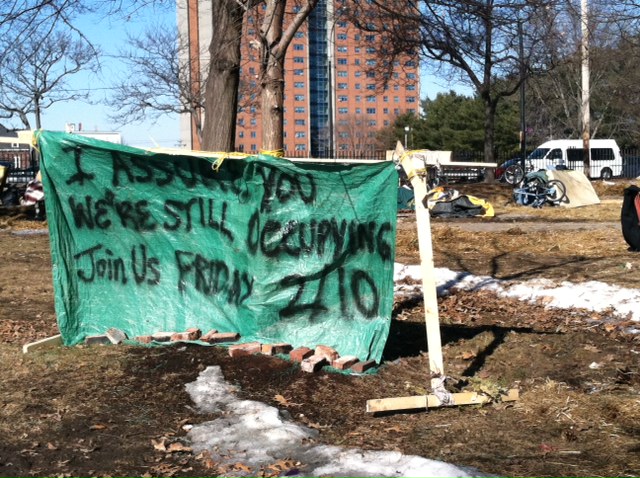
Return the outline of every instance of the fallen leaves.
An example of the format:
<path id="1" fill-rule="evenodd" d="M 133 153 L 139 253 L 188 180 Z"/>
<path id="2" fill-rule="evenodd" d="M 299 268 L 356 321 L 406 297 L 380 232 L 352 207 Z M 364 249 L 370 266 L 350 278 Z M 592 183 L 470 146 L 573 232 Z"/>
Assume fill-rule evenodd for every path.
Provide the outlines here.
<path id="1" fill-rule="evenodd" d="M 180 452 L 191 453 L 192 449 L 179 441 L 175 441 L 168 444 L 168 437 L 163 437 L 158 440 L 152 439 L 151 441 L 153 446 L 155 450 L 168 453 L 175 453 Z"/>

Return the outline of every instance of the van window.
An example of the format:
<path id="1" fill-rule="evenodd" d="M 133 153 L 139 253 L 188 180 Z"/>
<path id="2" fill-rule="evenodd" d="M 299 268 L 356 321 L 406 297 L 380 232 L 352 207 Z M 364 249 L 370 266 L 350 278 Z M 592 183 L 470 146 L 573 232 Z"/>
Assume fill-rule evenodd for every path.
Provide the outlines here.
<path id="1" fill-rule="evenodd" d="M 532 152 L 529 156 L 529 159 L 539 159 L 544 158 L 547 153 L 548 153 L 550 149 L 548 148 L 538 148 Z"/>
<path id="2" fill-rule="evenodd" d="M 595 160 L 600 161 L 613 161 L 615 158 L 615 156 L 612 148 L 591 148 L 591 159 L 595 161 Z"/>
<path id="3" fill-rule="evenodd" d="M 612 148 L 591 148 L 591 161 L 615 161 L 615 156 L 614 152 Z M 579 148 L 572 148 L 567 150 L 567 156 L 569 162 L 583 162 L 583 149 Z"/>
<path id="4" fill-rule="evenodd" d="M 583 151 L 585 150 L 578 148 L 571 148 L 567 150 L 567 157 L 569 162 L 583 162 Z"/>
<path id="5" fill-rule="evenodd" d="M 550 153 L 548 159 L 551 160 L 559 160 L 563 159 L 562 150 L 558 148 L 554 148 Z"/>

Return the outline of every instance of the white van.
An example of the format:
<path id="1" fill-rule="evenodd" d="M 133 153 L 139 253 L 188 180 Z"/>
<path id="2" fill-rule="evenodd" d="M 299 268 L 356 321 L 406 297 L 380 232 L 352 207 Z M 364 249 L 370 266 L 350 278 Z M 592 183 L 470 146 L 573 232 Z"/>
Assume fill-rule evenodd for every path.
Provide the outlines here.
<path id="1" fill-rule="evenodd" d="M 583 140 L 562 140 L 551 140 L 544 143 L 537 148 L 526 158 L 533 170 L 546 169 L 560 169 L 565 168 L 583 171 Z M 590 143 L 590 152 L 591 156 L 590 173 L 591 178 L 601 178 L 607 180 L 615 176 L 620 176 L 622 168 L 622 160 L 620 149 L 614 139 L 592 139 Z"/>

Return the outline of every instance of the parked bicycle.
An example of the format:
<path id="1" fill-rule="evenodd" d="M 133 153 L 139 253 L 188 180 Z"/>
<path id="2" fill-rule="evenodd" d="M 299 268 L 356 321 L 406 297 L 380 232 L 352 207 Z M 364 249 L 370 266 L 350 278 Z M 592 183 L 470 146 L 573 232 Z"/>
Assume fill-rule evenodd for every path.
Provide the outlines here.
<path id="1" fill-rule="evenodd" d="M 566 185 L 561 181 L 556 179 L 548 180 L 546 173 L 543 171 L 536 171 L 525 175 L 520 186 L 514 189 L 513 194 L 515 202 L 519 204 L 539 208 L 547 204 L 557 206 L 566 200 Z"/>

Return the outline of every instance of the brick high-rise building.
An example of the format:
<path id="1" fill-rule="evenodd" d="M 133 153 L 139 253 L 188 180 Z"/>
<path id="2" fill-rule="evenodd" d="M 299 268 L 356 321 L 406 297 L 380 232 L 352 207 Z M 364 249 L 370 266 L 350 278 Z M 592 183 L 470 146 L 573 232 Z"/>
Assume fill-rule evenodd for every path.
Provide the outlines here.
<path id="1" fill-rule="evenodd" d="M 379 129 L 392 125 L 396 117 L 404 113 L 418 113 L 420 97 L 417 60 L 409 58 L 395 64 L 386 87 L 381 86 L 380 76 L 387 73 L 377 68 L 377 49 L 383 47 L 375 34 L 361 31 L 335 15 L 345 0 L 319 0 L 318 4 L 289 46 L 285 61 L 284 147 L 286 156 L 331 157 L 370 157 L 378 147 L 376 143 L 376 134 Z M 237 119 L 236 150 L 253 153 L 260 151 L 262 130 L 260 114 L 258 50 L 251 46 L 260 23 L 255 16 L 249 15 L 244 24 L 242 55 L 240 105 Z M 207 49 L 211 34 L 211 14 L 204 0 L 178 0 L 178 22 L 181 35 L 190 37 L 192 56 Z M 182 140 L 189 146 L 196 147 L 190 139 L 190 119 L 184 118 L 182 124 Z M 194 22 L 193 11 L 198 11 L 198 22 Z M 192 19 L 186 14 L 192 11 Z"/>

